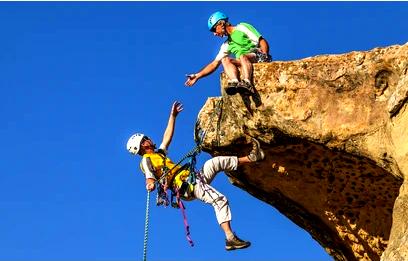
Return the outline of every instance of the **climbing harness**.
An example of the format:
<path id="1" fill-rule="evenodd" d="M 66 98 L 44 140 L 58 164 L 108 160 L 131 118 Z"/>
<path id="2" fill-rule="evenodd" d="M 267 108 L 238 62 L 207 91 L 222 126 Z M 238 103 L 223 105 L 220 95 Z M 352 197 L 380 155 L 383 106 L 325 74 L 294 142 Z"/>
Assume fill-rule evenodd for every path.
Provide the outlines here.
<path id="1" fill-rule="evenodd" d="M 181 199 L 188 191 L 190 186 L 194 186 L 196 183 L 196 178 L 197 172 L 195 168 L 196 162 L 196 157 L 201 151 L 200 144 L 197 144 L 197 146 L 176 163 L 175 166 L 170 169 L 165 165 L 165 159 L 163 159 L 163 167 L 164 173 L 157 182 L 157 199 L 156 204 L 157 206 L 162 205 L 167 206 L 171 203 L 172 207 L 180 209 L 182 213 L 184 226 L 185 228 L 187 241 L 189 242 L 190 246 L 194 246 L 194 243 L 190 235 L 190 229 L 185 211 L 185 207 Z M 177 175 L 180 171 L 188 169 L 189 175 L 186 181 L 184 181 L 180 188 L 171 188 L 171 200 L 169 201 L 166 189 L 166 177 L 170 174 L 172 170 L 178 166 L 188 158 L 190 158 L 190 161 L 182 166 L 174 175 Z"/>
<path id="2" fill-rule="evenodd" d="M 181 169 L 181 170 L 185 168 L 187 165 L 188 164 L 189 166 L 188 166 L 190 170 L 195 167 L 195 166 L 191 166 L 191 164 L 192 162 L 195 165 L 196 161 L 196 157 L 201 151 L 201 144 L 197 144 L 197 146 L 195 147 L 189 152 L 180 160 L 175 164 L 173 168 L 169 169 L 165 166 L 165 160 L 164 163 L 165 170 L 164 168 L 164 173 L 159 179 L 157 182 L 160 184 L 171 172 L 174 169 L 187 159 L 190 158 L 191 158 L 190 163 L 189 165 L 188 163 L 182 166 Z"/>

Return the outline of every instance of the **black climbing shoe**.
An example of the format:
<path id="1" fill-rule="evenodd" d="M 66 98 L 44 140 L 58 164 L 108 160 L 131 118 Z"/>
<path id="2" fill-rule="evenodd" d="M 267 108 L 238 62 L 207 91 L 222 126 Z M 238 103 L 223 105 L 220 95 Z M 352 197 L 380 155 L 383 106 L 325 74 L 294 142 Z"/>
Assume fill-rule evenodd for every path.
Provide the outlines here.
<path id="1" fill-rule="evenodd" d="M 237 91 L 241 94 L 246 95 L 250 95 L 254 93 L 254 88 L 252 84 L 249 80 L 246 79 L 242 81 L 237 85 Z"/>
<path id="2" fill-rule="evenodd" d="M 225 89 L 226 93 L 229 95 L 234 95 L 238 92 L 237 87 L 237 86 L 239 82 L 237 81 L 228 81 L 227 85 Z"/>
<path id="3" fill-rule="evenodd" d="M 234 236 L 231 240 L 226 239 L 226 244 L 225 248 L 227 251 L 239 249 L 243 249 L 248 247 L 252 244 L 248 241 L 246 241 L 242 240 L 235 235 Z"/>

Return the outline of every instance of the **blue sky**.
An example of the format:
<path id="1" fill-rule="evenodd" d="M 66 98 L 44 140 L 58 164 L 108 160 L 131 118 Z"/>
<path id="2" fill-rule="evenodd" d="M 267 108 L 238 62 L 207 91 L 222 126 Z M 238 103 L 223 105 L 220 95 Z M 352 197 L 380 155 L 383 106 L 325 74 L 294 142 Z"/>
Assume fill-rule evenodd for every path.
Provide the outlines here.
<path id="1" fill-rule="evenodd" d="M 146 192 L 138 158 L 130 156 L 125 149 L 126 140 L 135 132 L 144 132 L 159 143 L 166 125 L 171 104 L 175 100 L 181 101 L 185 108 L 178 118 L 175 136 L 169 154 L 175 162 L 194 146 L 193 129 L 198 112 L 208 97 L 220 95 L 219 77 L 220 69 L 214 74 L 201 80 L 192 88 L 184 87 L 184 74 L 196 72 L 215 57 L 222 40 L 209 33 L 206 24 L 210 14 L 219 9 L 228 14 L 232 23 L 244 21 L 253 24 L 269 42 L 272 56 L 277 61 L 296 60 L 321 54 L 338 54 L 407 42 L 408 2 L 129 2 L 0 2 L 0 73 L 0 127 L 0 212 L 0 260 L 142 260 Z M 270 206 L 229 184 L 222 172 L 212 184 L 229 198 L 233 214 L 233 227 L 239 236 L 252 242 L 250 249 L 231 252 L 224 251 L 224 237 L 216 222 L 212 208 L 198 201 L 187 203 L 187 214 L 195 246 L 191 248 L 186 241 L 180 212 L 174 209 L 151 206 L 148 260 L 331 260 L 320 245 L 307 233 Z M 206 154 L 200 154 L 199 165 L 210 157 Z"/>

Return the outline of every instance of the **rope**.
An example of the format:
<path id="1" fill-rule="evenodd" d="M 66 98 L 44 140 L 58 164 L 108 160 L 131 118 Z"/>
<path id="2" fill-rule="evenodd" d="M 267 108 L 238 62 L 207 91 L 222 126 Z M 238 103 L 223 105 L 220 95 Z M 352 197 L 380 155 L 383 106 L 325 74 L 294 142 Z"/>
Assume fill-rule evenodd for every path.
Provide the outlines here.
<path id="1" fill-rule="evenodd" d="M 197 145 L 183 157 L 175 164 L 173 168 L 169 169 L 167 167 L 164 173 L 156 182 L 159 187 L 161 183 L 165 178 L 166 178 L 168 174 L 170 174 L 172 170 L 178 166 L 180 166 L 181 163 L 188 158 L 191 158 L 189 169 L 194 171 L 195 169 L 195 165 L 196 161 L 195 157 L 201 152 L 201 146 L 204 139 L 212 121 L 213 117 L 218 114 L 216 133 L 217 144 L 218 146 L 220 145 L 219 136 L 219 131 L 221 123 L 222 112 L 223 102 L 223 98 L 221 97 L 214 106 L 215 108 L 208 122 L 206 127 L 199 138 L 199 140 L 195 142 Z M 196 125 L 197 127 L 197 123 L 196 121 Z M 164 159 L 164 163 L 165 165 L 165 161 Z M 195 182 L 195 178 L 194 176 L 194 180 Z"/>
<path id="2" fill-rule="evenodd" d="M 185 211 L 185 207 L 180 197 L 179 191 L 177 191 L 176 198 L 177 196 L 177 201 L 178 205 L 181 210 L 183 218 L 184 225 L 186 233 L 186 238 L 192 248 L 194 245 L 194 243 L 191 237 L 190 228 L 188 223 L 187 218 Z"/>
<path id="3" fill-rule="evenodd" d="M 196 156 L 201 150 L 201 146 L 206 134 L 209 127 L 212 122 L 213 117 L 217 114 L 218 114 L 217 127 L 217 137 L 218 141 L 217 142 L 219 146 L 219 131 L 221 122 L 222 110 L 223 102 L 223 98 L 221 98 L 216 104 L 213 113 L 210 118 L 210 121 L 208 122 L 206 127 L 202 133 L 201 138 L 195 143 L 198 144 L 181 159 L 177 162 L 173 168 L 168 170 L 162 175 L 158 181 L 159 182 L 163 180 L 175 167 L 179 166 L 182 162 L 188 158 Z"/>
<path id="4" fill-rule="evenodd" d="M 147 191 L 146 209 L 145 221 L 144 236 L 143 253 L 143 261 L 146 261 L 147 251 L 148 232 L 149 220 L 149 214 L 150 196 L 150 191 Z"/>
<path id="5" fill-rule="evenodd" d="M 201 144 L 204 140 L 204 138 L 209 128 L 213 122 L 214 116 L 218 115 L 218 118 L 216 122 L 217 126 L 216 127 L 216 138 L 217 146 L 220 146 L 220 140 L 219 136 L 220 136 L 219 132 L 221 124 L 222 118 L 222 112 L 224 100 L 222 96 L 221 99 L 217 101 L 218 102 L 214 105 L 214 109 L 211 116 L 210 115 L 210 119 L 205 127 L 206 128 L 201 128 L 202 132 L 202 136 L 200 140 L 197 143 Z M 199 126 L 199 121 L 197 118 L 196 127 Z"/>
<path id="6" fill-rule="evenodd" d="M 201 145 L 204 139 L 206 134 L 209 127 L 212 122 L 212 118 L 217 114 L 218 114 L 217 127 L 217 131 L 216 129 L 217 135 L 217 142 L 219 146 L 219 131 L 221 123 L 222 109 L 223 103 L 223 99 L 221 96 L 221 98 L 216 104 L 213 113 L 210 118 L 211 120 L 208 122 L 206 127 L 202 133 L 201 138 L 195 143 L 198 144 L 181 159 L 176 163 L 172 169 L 166 169 L 165 173 L 161 176 L 157 182 L 158 184 L 175 168 L 180 165 L 183 161 L 187 159 L 187 158 L 194 157 L 201 151 Z M 197 126 L 197 121 L 196 124 Z"/>
<path id="7" fill-rule="evenodd" d="M 218 115 L 217 125 L 216 134 L 217 146 L 220 146 L 220 130 L 222 118 L 223 106 L 223 99 L 221 98 L 217 105 L 217 109 L 219 110 Z M 222 106 L 219 106 L 220 105 Z"/>
<path id="8" fill-rule="evenodd" d="M 192 157 L 198 154 L 201 150 L 201 145 L 198 145 L 195 147 L 189 152 L 180 160 L 174 165 L 174 167 L 166 171 L 160 178 L 157 182 L 160 184 L 160 183 L 172 170 L 178 166 L 185 160 L 190 157 Z"/>

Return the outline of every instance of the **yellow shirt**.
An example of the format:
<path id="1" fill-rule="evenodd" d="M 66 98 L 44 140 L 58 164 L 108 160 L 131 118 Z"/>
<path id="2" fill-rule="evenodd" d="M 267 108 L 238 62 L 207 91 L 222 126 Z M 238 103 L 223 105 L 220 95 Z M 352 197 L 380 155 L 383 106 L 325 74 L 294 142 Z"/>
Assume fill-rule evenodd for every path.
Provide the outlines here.
<path id="1" fill-rule="evenodd" d="M 180 170 L 182 166 L 174 164 L 166 155 L 166 152 L 160 148 L 157 152 L 144 154 L 141 162 L 140 163 L 140 167 L 146 178 L 160 179 L 163 175 L 165 171 L 164 166 L 171 170 L 168 175 L 167 173 L 166 180 L 169 187 L 175 187 L 179 189 L 184 181 L 186 181 L 189 175 L 189 170 Z"/>

